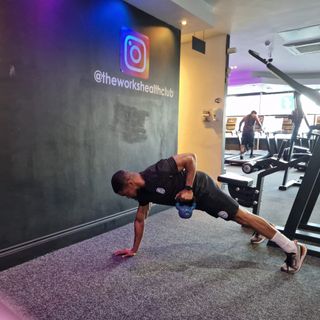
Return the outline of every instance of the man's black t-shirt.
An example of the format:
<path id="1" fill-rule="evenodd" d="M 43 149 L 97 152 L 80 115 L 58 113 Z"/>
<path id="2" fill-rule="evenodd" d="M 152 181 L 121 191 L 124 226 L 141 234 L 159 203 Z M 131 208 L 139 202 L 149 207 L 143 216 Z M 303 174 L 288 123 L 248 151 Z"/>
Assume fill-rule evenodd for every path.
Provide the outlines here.
<path id="1" fill-rule="evenodd" d="M 168 159 L 163 159 L 152 165 L 142 172 L 140 173 L 144 180 L 145 180 L 145 184 L 144 188 L 140 189 L 138 193 L 137 198 L 139 205 L 143 206 L 151 202 L 159 204 L 171 205 L 175 205 L 175 197 L 178 192 L 184 188 L 186 179 L 186 171 L 181 171 L 179 172 L 175 161 L 172 157 Z"/>
<path id="2" fill-rule="evenodd" d="M 140 173 L 145 181 L 145 187 L 139 190 L 137 197 L 140 206 L 146 205 L 150 202 L 167 205 L 175 205 L 176 202 L 175 197 L 177 193 L 184 189 L 186 181 L 186 171 L 184 170 L 179 172 L 175 161 L 173 157 L 167 159 L 163 159 L 152 165 L 142 172 Z M 194 196 L 197 198 L 198 192 L 205 187 L 206 178 L 204 173 L 197 170 L 193 185 Z"/>
<path id="3" fill-rule="evenodd" d="M 154 203 L 174 206 L 176 202 L 175 197 L 185 186 L 187 172 L 183 170 L 179 172 L 175 161 L 173 157 L 161 160 L 149 167 L 144 171 L 140 173 L 145 181 L 145 186 L 139 190 L 136 199 L 139 203 L 140 206 L 145 206 L 150 202 Z M 193 184 L 193 192 L 196 203 L 196 208 L 216 217 L 220 216 L 227 220 L 235 219 L 234 218 L 239 206 L 237 202 L 219 188 L 215 182 L 206 174 L 197 170 Z"/>
<path id="4" fill-rule="evenodd" d="M 244 119 L 244 123 L 243 132 L 244 134 L 248 133 L 249 134 L 254 132 L 254 125 L 256 121 L 256 118 L 251 116 L 252 115 L 247 115 Z"/>

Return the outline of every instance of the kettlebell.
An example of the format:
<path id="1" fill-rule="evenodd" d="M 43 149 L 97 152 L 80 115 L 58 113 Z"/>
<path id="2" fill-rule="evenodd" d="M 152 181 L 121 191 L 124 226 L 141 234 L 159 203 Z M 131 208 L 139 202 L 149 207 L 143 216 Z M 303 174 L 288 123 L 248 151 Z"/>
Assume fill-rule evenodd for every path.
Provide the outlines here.
<path id="1" fill-rule="evenodd" d="M 188 219 L 191 218 L 193 211 L 196 207 L 196 202 L 195 204 L 194 198 L 193 200 L 185 202 L 178 200 L 175 205 L 178 211 L 180 217 L 184 219 Z"/>

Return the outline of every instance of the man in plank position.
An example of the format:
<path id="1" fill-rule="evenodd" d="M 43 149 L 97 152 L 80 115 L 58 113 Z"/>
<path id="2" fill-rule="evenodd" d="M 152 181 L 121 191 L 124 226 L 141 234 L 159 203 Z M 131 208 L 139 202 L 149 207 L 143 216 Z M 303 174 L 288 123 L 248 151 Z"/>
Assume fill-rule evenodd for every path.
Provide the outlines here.
<path id="1" fill-rule="evenodd" d="M 174 206 L 178 200 L 187 202 L 195 198 L 196 204 L 196 209 L 204 211 L 216 218 L 220 217 L 228 221 L 234 221 L 242 225 L 249 226 L 259 234 L 269 239 L 274 242 L 286 253 L 287 257 L 284 263 L 281 267 L 281 270 L 289 273 L 295 273 L 299 271 L 302 265 L 306 255 L 307 249 L 305 245 L 289 239 L 277 230 L 263 218 L 239 207 L 239 204 L 232 198 L 221 190 L 217 185 L 207 174 L 196 170 L 196 156 L 190 153 L 174 155 L 167 159 L 163 159 L 141 172 L 132 172 L 120 170 L 114 174 L 111 181 L 114 192 L 120 195 L 137 200 L 139 204 L 134 224 L 134 231 L 135 235 L 134 240 L 133 247 L 129 249 L 118 250 L 113 254 L 128 257 L 134 256 L 137 253 L 143 236 L 144 228 L 144 221 L 148 215 L 150 203 L 154 203 Z"/>

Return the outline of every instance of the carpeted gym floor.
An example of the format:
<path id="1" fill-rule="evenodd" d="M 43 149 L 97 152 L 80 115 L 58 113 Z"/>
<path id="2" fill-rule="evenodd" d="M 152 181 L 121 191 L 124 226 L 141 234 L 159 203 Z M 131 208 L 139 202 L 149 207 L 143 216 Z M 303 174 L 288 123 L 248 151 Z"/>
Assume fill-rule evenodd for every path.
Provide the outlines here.
<path id="1" fill-rule="evenodd" d="M 133 236 L 133 225 L 131 224 L 74 245 L 67 247 L 7 270 L 0 273 L 1 302 L 19 314 L 21 319 L 47 320 L 56 319 L 62 320 L 163 319 L 245 319 L 318 320 L 320 312 L 320 259 L 308 256 L 302 270 L 297 275 L 289 275 L 278 270 L 285 257 L 280 250 L 263 244 L 255 246 L 249 244 L 251 231 L 232 222 L 215 219 L 197 210 L 189 221 L 180 219 L 174 208 L 149 217 L 146 223 L 146 229 L 140 252 L 137 256 L 127 259 L 112 256 L 113 250 L 131 246 Z M 277 185 L 276 176 L 266 185 L 261 212 L 263 216 L 278 224 L 285 220 L 293 201 L 292 196 L 297 189 L 280 192 L 271 187 Z M 320 221 L 316 213 L 313 218 L 316 223 Z M 238 168 L 230 168 L 231 172 Z"/>

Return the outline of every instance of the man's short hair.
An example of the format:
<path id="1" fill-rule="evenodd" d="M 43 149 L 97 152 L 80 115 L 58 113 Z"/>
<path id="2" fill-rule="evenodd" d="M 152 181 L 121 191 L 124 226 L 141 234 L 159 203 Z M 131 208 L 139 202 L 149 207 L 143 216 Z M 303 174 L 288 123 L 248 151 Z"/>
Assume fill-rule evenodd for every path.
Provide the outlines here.
<path id="1" fill-rule="evenodd" d="M 251 114 L 255 113 L 256 114 L 258 113 L 254 110 L 253 111 L 252 109 Z"/>
<path id="2" fill-rule="evenodd" d="M 128 174 L 127 172 L 123 170 L 118 170 L 112 177 L 111 182 L 113 190 L 116 193 L 118 193 L 122 191 L 126 185 L 128 180 Z"/>

